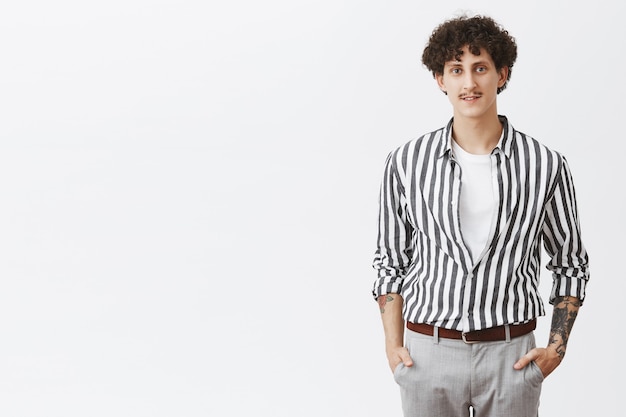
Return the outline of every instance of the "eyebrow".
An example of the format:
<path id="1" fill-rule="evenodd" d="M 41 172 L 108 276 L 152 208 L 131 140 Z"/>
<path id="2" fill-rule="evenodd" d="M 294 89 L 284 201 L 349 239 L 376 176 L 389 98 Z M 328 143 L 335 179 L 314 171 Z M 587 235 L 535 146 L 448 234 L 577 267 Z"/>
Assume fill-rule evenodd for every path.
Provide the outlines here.
<path id="1" fill-rule="evenodd" d="M 455 60 L 456 61 L 449 61 L 444 64 L 444 66 L 447 65 L 454 66 L 458 66 L 464 64 L 462 63 L 464 62 Z M 472 63 L 473 66 L 480 65 L 489 65 L 489 62 L 484 60 L 482 60 Z"/>

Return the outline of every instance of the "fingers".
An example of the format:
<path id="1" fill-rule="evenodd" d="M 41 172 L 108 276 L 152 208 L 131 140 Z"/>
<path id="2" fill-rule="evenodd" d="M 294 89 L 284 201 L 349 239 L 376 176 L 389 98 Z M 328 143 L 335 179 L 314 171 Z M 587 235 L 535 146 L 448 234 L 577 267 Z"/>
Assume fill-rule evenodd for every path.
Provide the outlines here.
<path id="1" fill-rule="evenodd" d="M 402 347 L 393 350 L 393 351 L 388 353 L 389 361 L 389 365 L 392 371 L 393 372 L 400 363 L 407 367 L 413 366 L 413 362 L 411 358 L 407 349 Z"/>
<path id="2" fill-rule="evenodd" d="M 407 349 L 405 348 L 403 348 L 399 353 L 399 355 L 404 365 L 408 367 L 411 367 L 413 364 L 412 358 L 410 356 Z"/>
<path id="3" fill-rule="evenodd" d="M 531 362 L 535 360 L 539 357 L 539 354 L 538 349 L 535 348 L 530 351 L 519 359 L 514 365 L 514 369 L 521 370 Z"/>

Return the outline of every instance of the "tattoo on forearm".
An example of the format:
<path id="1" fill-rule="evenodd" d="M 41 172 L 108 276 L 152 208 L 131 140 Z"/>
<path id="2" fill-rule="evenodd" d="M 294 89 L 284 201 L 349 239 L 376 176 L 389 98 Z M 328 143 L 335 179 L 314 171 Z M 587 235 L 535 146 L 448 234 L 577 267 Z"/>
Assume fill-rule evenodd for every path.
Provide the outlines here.
<path id="1" fill-rule="evenodd" d="M 580 301 L 576 298 L 567 296 L 565 297 L 561 297 L 555 300 L 549 342 L 549 344 L 555 344 L 557 352 L 562 360 L 564 356 L 569 336 L 578 312 L 580 305 Z"/>
<path id="2" fill-rule="evenodd" d="M 381 314 L 384 313 L 385 309 L 386 303 L 394 300 L 394 298 L 392 296 L 388 295 L 383 295 L 385 296 L 381 296 L 377 299 L 379 306 Z"/>

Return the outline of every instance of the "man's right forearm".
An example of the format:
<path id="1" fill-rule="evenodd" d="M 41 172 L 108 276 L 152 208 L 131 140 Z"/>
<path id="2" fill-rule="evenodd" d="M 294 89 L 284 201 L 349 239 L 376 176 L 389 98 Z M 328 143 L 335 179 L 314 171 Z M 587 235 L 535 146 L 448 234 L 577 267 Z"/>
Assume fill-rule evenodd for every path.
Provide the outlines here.
<path id="1" fill-rule="evenodd" d="M 377 299 L 382 319 L 385 337 L 385 344 L 387 349 L 401 347 L 403 346 L 404 330 L 404 321 L 402 317 L 402 313 L 403 299 L 399 294 L 392 293 L 380 296 Z"/>
<path id="2" fill-rule="evenodd" d="M 403 300 L 401 296 L 395 293 L 391 293 L 377 297 L 384 329 L 386 353 L 390 369 L 393 372 L 402 361 L 406 367 L 411 367 L 413 363 L 408 351 L 404 346 L 404 321 L 402 317 Z"/>

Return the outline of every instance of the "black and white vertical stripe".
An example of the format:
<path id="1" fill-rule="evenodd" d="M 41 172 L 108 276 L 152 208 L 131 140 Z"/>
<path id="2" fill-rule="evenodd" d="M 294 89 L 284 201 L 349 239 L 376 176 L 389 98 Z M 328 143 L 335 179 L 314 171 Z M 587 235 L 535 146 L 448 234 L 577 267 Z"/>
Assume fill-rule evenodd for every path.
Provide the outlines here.
<path id="1" fill-rule="evenodd" d="M 503 137 L 491 156 L 495 193 L 499 202 L 488 245 L 482 254 L 474 254 L 474 260 L 462 239 L 458 207 L 461 183 L 461 168 L 454 160 L 450 148 L 452 121 L 445 127 L 407 143 L 390 153 L 386 161 L 380 196 L 378 244 L 373 264 L 378 273 L 373 290 L 374 297 L 390 293 L 400 293 L 404 299 L 404 319 L 416 323 L 427 323 L 446 328 L 467 331 L 526 321 L 545 314 L 539 284 L 542 243 L 550 259 L 546 267 L 552 272 L 553 284 L 549 302 L 557 296 L 572 295 L 584 301 L 586 283 L 589 279 L 588 256 L 581 239 L 573 181 L 567 162 L 563 156 L 513 128 L 504 116 L 500 116 L 504 128 Z"/>

